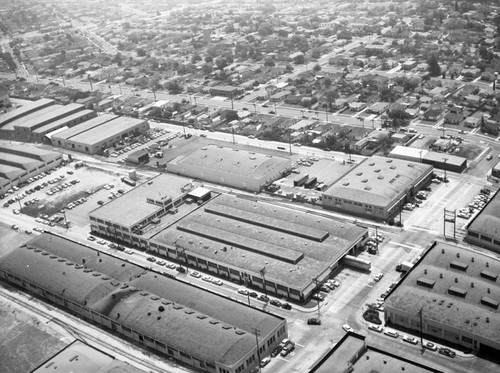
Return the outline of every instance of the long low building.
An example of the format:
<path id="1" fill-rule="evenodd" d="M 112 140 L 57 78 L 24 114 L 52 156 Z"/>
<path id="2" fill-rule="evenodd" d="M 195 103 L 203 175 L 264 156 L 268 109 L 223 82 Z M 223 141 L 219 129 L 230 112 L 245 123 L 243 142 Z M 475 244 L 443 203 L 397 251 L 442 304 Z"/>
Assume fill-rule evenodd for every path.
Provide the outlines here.
<path id="1" fill-rule="evenodd" d="M 357 254 L 368 237 L 367 229 L 352 224 L 251 200 L 223 195 L 198 187 L 188 180 L 177 176 L 163 174 L 140 185 L 108 203 L 90 212 L 91 231 L 95 234 L 143 248 L 169 259 L 217 276 L 299 302 L 304 302 L 312 296 L 316 288 L 315 279 L 321 284 L 343 265 L 347 256 Z"/>
<path id="2" fill-rule="evenodd" d="M 27 145 L 10 143 L 0 143 L 0 194 L 3 194 L 14 186 L 16 186 L 32 177 L 44 172 L 52 169 L 60 165 L 62 161 L 62 155 L 56 152 L 50 151 Z"/>
<path id="3" fill-rule="evenodd" d="M 421 332 L 427 336 L 469 349 L 497 356 L 500 351 L 500 287 L 499 283 L 500 263 L 499 257 L 441 242 L 434 242 L 396 287 L 389 294 L 385 300 L 385 318 L 386 324 L 403 327 L 414 331 L 417 335 Z"/>
<path id="4" fill-rule="evenodd" d="M 286 319 L 257 309 L 173 278 L 164 276 L 116 257 L 101 252 L 74 241 L 52 234 L 44 233 L 6 255 L 0 259 L 0 278 L 65 309 L 70 310 L 83 318 L 139 343 L 148 348 L 202 371 L 213 373 L 248 373 L 258 366 L 260 357 L 266 357 L 287 335 Z M 256 342 L 255 329 L 259 331 L 258 348 Z"/>
<path id="5" fill-rule="evenodd" d="M 415 195 L 418 190 L 430 183 L 433 173 L 433 166 L 425 164 L 378 156 L 373 156 L 363 161 L 349 172 L 338 180 L 322 194 L 322 204 L 324 208 L 346 213 L 371 219 L 388 221 L 399 213 L 407 200 Z"/>
<path id="6" fill-rule="evenodd" d="M 446 170 L 447 171 L 461 173 L 467 168 L 467 158 L 456 156 L 452 154 L 443 153 L 398 145 L 389 154 L 390 157 L 428 164 L 438 169 Z"/>
<path id="7" fill-rule="evenodd" d="M 467 234 L 465 240 L 472 244 L 486 248 L 500 254 L 500 191 L 499 189 L 479 214 L 474 217 L 467 227 Z"/>
<path id="8" fill-rule="evenodd" d="M 213 145 L 208 145 L 186 156 L 180 156 L 169 162 L 167 168 L 168 172 L 181 175 L 192 178 L 249 191 L 258 192 L 264 187 L 291 171 L 291 161 L 286 158 L 260 153 Z"/>
<path id="9" fill-rule="evenodd" d="M 77 125 L 66 130 L 52 135 L 51 140 L 53 145 L 89 154 L 94 154 L 99 153 L 117 143 L 127 136 L 138 135 L 146 131 L 150 128 L 146 120 L 127 117 L 119 117 L 115 115 L 108 114 L 104 114 L 97 117 Z"/>
<path id="10" fill-rule="evenodd" d="M 50 99 L 40 99 L 36 101 L 23 100 L 19 99 L 12 99 L 12 104 L 17 107 L 11 110 L 4 114 L 0 116 L 0 137 L 6 139 L 14 139 L 14 135 L 13 128 L 11 123 L 39 110 L 41 110 L 55 104 L 55 101 Z"/>

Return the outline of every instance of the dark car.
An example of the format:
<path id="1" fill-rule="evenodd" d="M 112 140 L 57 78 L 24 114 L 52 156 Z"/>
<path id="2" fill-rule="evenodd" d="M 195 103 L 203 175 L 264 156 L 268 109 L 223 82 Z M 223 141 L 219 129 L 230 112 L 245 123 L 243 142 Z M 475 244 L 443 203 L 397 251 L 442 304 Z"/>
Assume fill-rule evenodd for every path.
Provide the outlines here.
<path id="1" fill-rule="evenodd" d="M 318 318 L 310 318 L 307 320 L 307 324 L 310 325 L 321 325 L 321 320 Z"/>
<path id="2" fill-rule="evenodd" d="M 186 271 L 187 270 L 183 267 L 181 266 L 177 266 L 179 267 L 176 267 L 176 271 L 180 272 L 181 273 L 185 273 Z"/>
<path id="3" fill-rule="evenodd" d="M 256 298 L 258 297 L 258 294 L 256 292 L 251 291 L 247 294 L 251 297 Z"/>
<path id="4" fill-rule="evenodd" d="M 292 309 L 292 307 L 289 303 L 285 302 L 284 304 L 283 302 L 281 306 L 283 309 L 290 310 Z"/>
<path id="5" fill-rule="evenodd" d="M 457 354 L 453 351 L 447 348 L 439 348 L 438 351 L 440 354 L 454 358 L 456 355 Z"/>
<path id="6" fill-rule="evenodd" d="M 276 349 L 275 347 L 271 353 L 271 355 L 274 359 L 274 357 L 278 356 L 282 349 L 282 346 L 277 346 Z"/>
<path id="7" fill-rule="evenodd" d="M 258 296 L 258 299 L 262 301 L 267 302 L 269 301 L 269 299 L 266 295 L 262 294 Z"/>
<path id="8" fill-rule="evenodd" d="M 270 304 L 278 307 L 281 307 L 281 302 L 277 300 L 273 299 L 271 299 L 270 302 Z"/>

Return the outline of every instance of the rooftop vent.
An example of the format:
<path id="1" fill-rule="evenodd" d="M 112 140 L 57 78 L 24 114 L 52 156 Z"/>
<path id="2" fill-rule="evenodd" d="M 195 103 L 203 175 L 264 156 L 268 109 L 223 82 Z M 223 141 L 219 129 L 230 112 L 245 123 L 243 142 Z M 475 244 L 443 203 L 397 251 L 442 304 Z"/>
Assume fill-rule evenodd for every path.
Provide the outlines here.
<path id="1" fill-rule="evenodd" d="M 474 288 L 474 282 L 471 282 L 471 288 Z"/>
<path id="2" fill-rule="evenodd" d="M 457 252 L 456 255 L 457 258 L 460 258 L 460 253 Z"/>
<path id="3" fill-rule="evenodd" d="M 384 179 L 384 176 L 380 175 L 377 177 L 377 179 L 382 180 Z"/>
<path id="4" fill-rule="evenodd" d="M 356 173 L 357 176 L 360 176 L 364 173 L 361 172 Z"/>
<path id="5" fill-rule="evenodd" d="M 381 169 L 378 169 L 374 170 L 374 172 L 378 173 L 382 170 Z"/>
<path id="6" fill-rule="evenodd" d="M 390 166 L 391 171 L 392 170 L 396 169 L 396 166 Z"/>
<path id="7" fill-rule="evenodd" d="M 363 179 L 362 181 L 363 183 L 367 183 L 368 181 L 368 179 Z"/>
<path id="8" fill-rule="evenodd" d="M 369 186 L 365 186 L 364 189 L 367 190 L 371 190 L 371 187 Z"/>
<path id="9" fill-rule="evenodd" d="M 486 262 L 486 267 L 489 267 L 489 262 Z"/>
<path id="10" fill-rule="evenodd" d="M 374 166 L 375 164 L 376 163 L 373 162 L 369 163 L 369 166 Z"/>
<path id="11" fill-rule="evenodd" d="M 347 186 L 350 184 L 347 182 L 342 184 L 343 186 Z"/>
<path id="12" fill-rule="evenodd" d="M 411 168 L 415 166 L 412 164 L 408 164 L 409 165 L 407 166 Z"/>
<path id="13" fill-rule="evenodd" d="M 471 262 L 474 262 L 474 257 L 471 257 Z"/>
<path id="14" fill-rule="evenodd" d="M 392 163 L 392 159 L 389 159 L 385 162 L 389 163 Z"/>
<path id="15" fill-rule="evenodd" d="M 442 254 L 445 254 L 445 249 L 444 248 L 441 250 Z"/>

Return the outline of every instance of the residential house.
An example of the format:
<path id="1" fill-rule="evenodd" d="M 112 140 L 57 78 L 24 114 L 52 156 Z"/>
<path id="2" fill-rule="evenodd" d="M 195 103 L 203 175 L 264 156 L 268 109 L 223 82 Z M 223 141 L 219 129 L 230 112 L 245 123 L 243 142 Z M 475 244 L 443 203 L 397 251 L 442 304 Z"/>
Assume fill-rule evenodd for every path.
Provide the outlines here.
<path id="1" fill-rule="evenodd" d="M 441 105 L 433 104 L 423 113 L 423 118 L 428 121 L 432 121 L 436 122 L 443 118 L 445 114 L 445 111 Z"/>
<path id="2" fill-rule="evenodd" d="M 466 112 L 465 112 L 463 107 L 461 106 L 455 106 L 450 109 L 450 110 L 445 116 L 445 123 L 450 124 L 454 124 L 458 125 L 459 123 L 463 121 L 466 116 Z"/>

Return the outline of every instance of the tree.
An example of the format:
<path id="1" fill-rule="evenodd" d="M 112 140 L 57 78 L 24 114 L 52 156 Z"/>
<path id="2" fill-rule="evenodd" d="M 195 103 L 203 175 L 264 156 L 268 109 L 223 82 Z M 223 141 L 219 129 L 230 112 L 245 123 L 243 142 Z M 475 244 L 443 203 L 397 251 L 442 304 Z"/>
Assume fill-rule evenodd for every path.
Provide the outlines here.
<path id="1" fill-rule="evenodd" d="M 239 118 L 237 112 L 233 110 L 226 110 L 221 113 L 221 117 L 224 118 L 225 118 L 226 121 L 230 122 Z"/>
<path id="2" fill-rule="evenodd" d="M 221 70 L 225 67 L 229 65 L 224 57 L 218 57 L 215 61 L 215 63 L 218 69 Z"/>
<path id="3" fill-rule="evenodd" d="M 146 56 L 146 51 L 142 48 L 137 48 L 136 51 L 138 57 L 142 57 Z"/>
<path id="4" fill-rule="evenodd" d="M 273 59 L 271 58 L 267 58 L 264 63 L 264 66 L 270 67 L 274 67 L 275 65 L 275 63 Z"/>
<path id="5" fill-rule="evenodd" d="M 317 64 L 313 67 L 313 71 L 317 72 L 321 71 L 321 66 L 318 64 Z"/>
<path id="6" fill-rule="evenodd" d="M 294 59 L 294 63 L 297 64 L 304 64 L 305 62 L 305 58 L 303 54 L 301 54 L 297 56 Z"/>
<path id="7" fill-rule="evenodd" d="M 437 58 L 434 54 L 430 56 L 427 62 L 428 64 L 428 69 L 430 76 L 435 77 L 440 76 L 441 74 L 441 69 L 438 62 Z"/>

